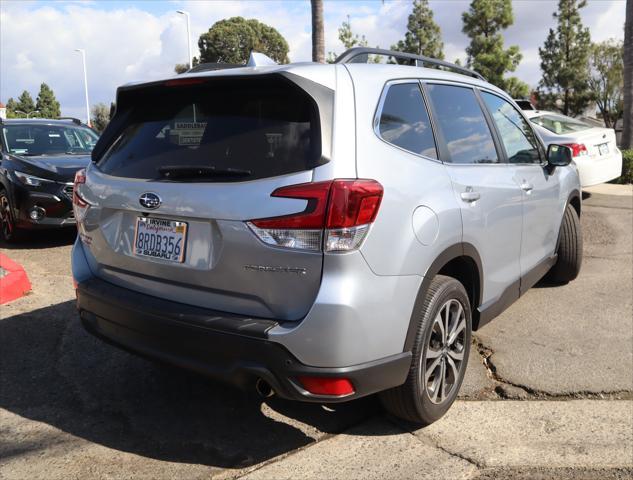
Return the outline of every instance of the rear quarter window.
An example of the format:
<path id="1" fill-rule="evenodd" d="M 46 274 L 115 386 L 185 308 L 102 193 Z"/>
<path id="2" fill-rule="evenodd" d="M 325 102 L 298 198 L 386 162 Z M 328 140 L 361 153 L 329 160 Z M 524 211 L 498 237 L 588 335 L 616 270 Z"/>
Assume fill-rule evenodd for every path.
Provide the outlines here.
<path id="1" fill-rule="evenodd" d="M 128 118 L 121 132 L 97 163 L 98 169 L 113 176 L 155 180 L 165 179 L 164 170 L 171 168 L 190 169 L 192 178 L 179 177 L 180 180 L 226 181 L 249 180 L 286 174 L 312 169 L 321 163 L 321 143 L 319 114 L 316 104 L 307 93 L 286 79 L 225 79 L 193 85 L 155 87 L 139 92 L 128 111 L 123 113 Z M 216 178 L 200 178 L 192 174 L 200 167 L 224 173 Z M 230 172 L 241 172 L 234 177 Z"/>
<path id="2" fill-rule="evenodd" d="M 380 136 L 386 141 L 410 152 L 432 158 L 437 159 L 435 143 L 429 118 L 420 89 L 419 84 L 415 83 L 403 83 L 388 85 L 380 115 L 378 127 Z"/>

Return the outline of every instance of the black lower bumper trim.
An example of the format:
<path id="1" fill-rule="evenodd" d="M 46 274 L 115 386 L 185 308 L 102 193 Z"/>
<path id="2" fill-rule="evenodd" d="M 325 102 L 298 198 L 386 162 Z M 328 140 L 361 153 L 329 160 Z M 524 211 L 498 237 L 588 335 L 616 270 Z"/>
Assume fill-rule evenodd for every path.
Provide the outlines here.
<path id="1" fill-rule="evenodd" d="M 375 361 L 353 366 L 334 368 L 313 367 L 302 364 L 281 344 L 268 340 L 267 331 L 278 323 L 272 320 L 247 318 L 180 304 L 121 288 L 96 278 L 78 284 L 77 303 L 83 325 L 91 333 L 128 351 L 181 367 L 246 388 L 253 387 L 258 377 L 269 383 L 279 396 L 297 400 L 319 402 L 339 402 L 361 397 L 404 383 L 410 367 L 411 353 L 406 352 Z M 300 376 L 327 376 L 346 377 L 353 383 L 355 394 L 341 398 L 319 397 L 310 395 L 298 388 L 296 378 Z"/>

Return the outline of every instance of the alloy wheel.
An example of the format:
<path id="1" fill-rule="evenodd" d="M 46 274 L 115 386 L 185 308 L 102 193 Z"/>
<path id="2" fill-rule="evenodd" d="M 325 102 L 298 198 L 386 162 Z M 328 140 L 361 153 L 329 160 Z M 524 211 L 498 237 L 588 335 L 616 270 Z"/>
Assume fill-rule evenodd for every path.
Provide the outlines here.
<path id="1" fill-rule="evenodd" d="M 425 354 L 422 359 L 423 366 L 420 370 L 422 378 L 420 384 L 430 401 L 435 404 L 441 404 L 451 396 L 459 381 L 464 359 L 466 331 L 466 314 L 461 303 L 455 299 L 450 299 L 442 305 L 434 319 Z"/>
<path id="2" fill-rule="evenodd" d="M 0 195 L 0 222 L 2 231 L 2 235 L 4 239 L 10 239 L 14 231 L 14 228 L 9 200 L 5 192 L 1 192 Z"/>

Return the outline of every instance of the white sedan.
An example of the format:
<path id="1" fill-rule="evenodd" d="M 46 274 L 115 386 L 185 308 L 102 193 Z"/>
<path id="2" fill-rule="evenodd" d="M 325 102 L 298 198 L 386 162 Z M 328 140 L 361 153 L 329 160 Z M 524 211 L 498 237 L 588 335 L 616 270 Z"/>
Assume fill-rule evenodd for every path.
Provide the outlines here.
<path id="1" fill-rule="evenodd" d="M 535 126 L 535 129 L 546 145 L 553 144 L 561 144 L 569 146 L 572 150 L 574 163 L 578 166 L 581 186 L 586 187 L 607 182 L 620 176 L 622 169 L 622 152 L 617 148 L 615 133 L 613 129 L 594 127 L 575 119 L 553 112 L 533 110 L 524 110 L 523 112 Z"/>

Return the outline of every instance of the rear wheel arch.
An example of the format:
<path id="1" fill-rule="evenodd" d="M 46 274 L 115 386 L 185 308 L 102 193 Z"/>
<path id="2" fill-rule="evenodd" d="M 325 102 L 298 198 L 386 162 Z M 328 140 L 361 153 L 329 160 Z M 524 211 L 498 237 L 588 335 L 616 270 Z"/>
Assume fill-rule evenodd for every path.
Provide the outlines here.
<path id="1" fill-rule="evenodd" d="M 434 277 L 439 274 L 454 278 L 463 284 L 471 302 L 473 330 L 477 329 L 479 321 L 479 313 L 478 308 L 481 304 L 483 285 L 483 272 L 481 258 L 475 247 L 468 243 L 459 243 L 448 248 L 438 255 L 426 272 L 416 298 L 405 340 L 404 351 L 411 351 L 414 342 L 419 320 L 415 315 L 423 303 L 429 287 Z"/>

